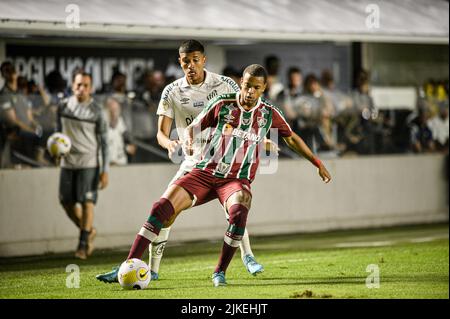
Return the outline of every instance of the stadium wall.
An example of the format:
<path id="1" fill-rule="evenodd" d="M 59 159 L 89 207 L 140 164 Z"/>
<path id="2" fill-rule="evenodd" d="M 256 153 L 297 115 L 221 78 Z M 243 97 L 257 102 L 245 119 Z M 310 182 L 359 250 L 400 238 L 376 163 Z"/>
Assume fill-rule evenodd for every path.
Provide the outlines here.
<path id="1" fill-rule="evenodd" d="M 248 223 L 250 235 L 262 235 L 358 228 L 364 228 L 448 221 L 447 174 L 445 170 L 445 158 L 441 155 L 402 155 L 332 159 L 326 161 L 334 180 L 327 186 L 319 179 L 313 166 L 305 160 L 279 160 L 277 174 L 259 175 L 253 185 L 253 201 Z M 78 233 L 59 205 L 57 197 L 59 170 L 55 168 L 16 171 L 10 170 L 0 170 L 0 256 L 18 256 L 71 251 L 76 248 Z M 177 169 L 177 165 L 162 164 L 111 167 L 110 184 L 107 189 L 100 192 L 95 215 L 95 224 L 98 230 L 96 248 L 129 247 L 140 227 L 146 219 L 152 204 L 162 193 Z M 187 211 L 178 218 L 171 233 L 171 239 L 180 241 L 222 238 L 226 227 L 224 213 L 216 200 L 203 206 Z"/>

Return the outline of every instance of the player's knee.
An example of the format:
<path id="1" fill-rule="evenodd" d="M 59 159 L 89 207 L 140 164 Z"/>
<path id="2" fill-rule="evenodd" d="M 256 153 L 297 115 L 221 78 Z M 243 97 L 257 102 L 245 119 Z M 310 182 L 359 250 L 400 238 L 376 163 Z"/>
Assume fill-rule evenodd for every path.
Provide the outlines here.
<path id="1" fill-rule="evenodd" d="M 175 214 L 175 212 L 173 206 L 170 201 L 165 198 L 159 198 L 161 199 L 154 203 L 150 214 L 150 219 L 155 219 L 155 218 L 160 222 L 161 226 L 167 221 L 171 219 Z"/>
<path id="2" fill-rule="evenodd" d="M 244 206 L 248 208 L 246 209 L 250 209 L 251 205 L 251 202 L 252 198 L 250 193 L 246 191 L 242 190 L 233 194 L 228 201 L 228 206 L 230 207 L 236 204 L 239 204 Z"/>
<path id="3" fill-rule="evenodd" d="M 246 223 L 248 215 L 249 209 L 245 206 L 241 204 L 235 204 L 230 207 L 228 211 L 229 213 L 229 225 L 234 224 L 239 226 L 245 228 Z"/>

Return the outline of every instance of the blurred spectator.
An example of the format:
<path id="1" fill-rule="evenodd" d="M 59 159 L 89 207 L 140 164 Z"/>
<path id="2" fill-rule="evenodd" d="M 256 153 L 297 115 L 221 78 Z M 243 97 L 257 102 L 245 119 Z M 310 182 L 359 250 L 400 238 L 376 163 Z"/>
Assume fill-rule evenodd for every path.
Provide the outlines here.
<path id="1" fill-rule="evenodd" d="M 27 83 L 26 79 L 19 79 L 15 69 L 11 62 L 3 62 L 0 68 L 2 76 L 6 82 L 0 93 L 0 102 L 1 112 L 0 119 L 2 130 L 2 145 L 3 143 L 2 161 L 3 165 L 9 166 L 13 164 L 18 167 L 24 163 L 29 164 L 26 159 L 36 159 L 35 147 L 42 132 L 41 128 L 34 119 L 32 114 L 31 103 L 24 93 L 27 89 Z"/>
<path id="2" fill-rule="evenodd" d="M 240 72 L 231 66 L 226 66 L 223 70 L 222 75 L 229 77 L 234 81 L 240 86 L 242 72 Z"/>
<path id="3" fill-rule="evenodd" d="M 345 151 L 346 148 L 344 144 L 338 142 L 338 128 L 337 124 L 333 122 L 331 113 L 330 109 L 324 108 L 320 111 L 320 116 L 316 138 L 317 148 L 317 152 L 321 153 L 321 157 L 337 157 L 341 152 Z"/>
<path id="4" fill-rule="evenodd" d="M 126 88 L 126 82 L 127 80 L 126 75 L 118 71 L 117 71 L 112 75 L 111 82 L 111 89 L 110 96 L 117 100 L 120 104 L 121 108 L 121 113 L 124 120 L 127 128 L 131 131 L 133 126 L 132 125 L 132 102 L 131 98 L 134 95 L 128 95 Z"/>
<path id="5" fill-rule="evenodd" d="M 266 90 L 264 96 L 276 104 L 281 96 L 284 88 L 278 77 L 279 68 L 280 64 L 280 61 L 278 57 L 274 55 L 270 55 L 265 58 L 265 66 L 268 74 Z"/>
<path id="6" fill-rule="evenodd" d="M 418 153 L 431 152 L 435 150 L 432 132 L 427 123 L 430 117 L 430 112 L 427 110 L 420 110 L 416 118 L 414 118 L 410 125 L 410 135 L 411 147 L 413 152 Z"/>
<path id="7" fill-rule="evenodd" d="M 439 114 L 438 114 L 429 120 L 428 121 L 427 125 L 431 132 L 436 150 L 442 152 L 448 152 L 449 142 L 449 120 L 448 107 L 448 103 L 441 103 L 439 110 Z"/>
<path id="8" fill-rule="evenodd" d="M 159 70 L 146 71 L 143 76 L 143 90 L 139 95 L 138 99 L 133 100 L 132 105 L 132 129 L 131 131 L 134 141 L 160 149 L 156 139 L 157 129 L 157 120 L 156 110 L 163 90 L 165 86 L 166 80 L 163 72 Z M 139 146 L 139 144 L 134 158 L 134 162 L 141 163 L 158 161 L 161 160 L 150 151 Z"/>
<path id="9" fill-rule="evenodd" d="M 362 140 L 362 144 L 360 148 L 360 153 L 367 154 L 371 154 L 380 153 L 382 146 L 382 138 L 383 134 L 382 129 L 382 124 L 383 120 L 375 106 L 372 98 L 369 93 L 369 73 L 363 69 L 358 75 L 356 82 L 357 86 L 353 93 L 353 99 L 354 107 L 360 115 L 360 124 L 362 127 L 364 139 Z"/>
<path id="10" fill-rule="evenodd" d="M 110 96 L 106 101 L 106 110 L 107 112 L 106 117 L 108 124 L 108 141 L 110 160 L 110 165 L 125 165 L 128 163 L 127 154 L 133 155 L 136 151 L 136 146 L 130 143 L 130 137 L 123 119 L 121 115 L 121 111 L 119 102 Z"/>
<path id="11" fill-rule="evenodd" d="M 282 108 L 289 123 L 292 128 L 297 117 L 297 115 L 294 109 L 294 103 L 297 98 L 302 94 L 303 90 L 303 76 L 300 68 L 294 67 L 290 67 L 288 71 L 288 84 L 287 88 L 283 91 L 283 97 Z"/>

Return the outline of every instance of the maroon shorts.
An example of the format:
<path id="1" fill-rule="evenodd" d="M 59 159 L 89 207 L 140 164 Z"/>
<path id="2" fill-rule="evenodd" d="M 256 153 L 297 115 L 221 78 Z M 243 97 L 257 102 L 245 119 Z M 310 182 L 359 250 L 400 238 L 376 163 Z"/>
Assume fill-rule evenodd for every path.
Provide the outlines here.
<path id="1" fill-rule="evenodd" d="M 193 170 L 177 180 L 173 183 L 183 188 L 196 198 L 193 206 L 198 206 L 217 198 L 218 198 L 222 205 L 223 206 L 228 198 L 234 193 L 241 190 L 246 191 L 251 194 L 250 182 L 246 179 L 226 178 L 219 178 L 214 176 L 209 172 L 194 168 Z"/>

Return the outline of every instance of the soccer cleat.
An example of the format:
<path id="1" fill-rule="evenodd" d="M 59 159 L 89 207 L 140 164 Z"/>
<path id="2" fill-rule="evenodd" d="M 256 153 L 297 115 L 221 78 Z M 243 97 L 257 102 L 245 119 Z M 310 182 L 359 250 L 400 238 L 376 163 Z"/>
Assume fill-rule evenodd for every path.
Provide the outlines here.
<path id="1" fill-rule="evenodd" d="M 217 272 L 213 273 L 212 278 L 214 288 L 215 287 L 226 286 L 227 282 L 226 284 L 225 274 L 224 271 L 219 271 L 221 272 Z"/>
<path id="2" fill-rule="evenodd" d="M 94 250 L 94 247 L 93 242 L 95 238 L 97 233 L 96 228 L 92 228 L 92 229 L 89 235 L 88 240 L 87 246 L 86 253 L 87 256 L 91 256 Z"/>
<path id="3" fill-rule="evenodd" d="M 256 261 L 254 257 L 254 256 L 247 254 L 249 255 L 245 255 L 243 259 L 244 265 L 246 266 L 247 270 L 251 275 L 255 276 L 259 273 L 262 273 L 264 270 L 263 266 Z"/>
<path id="4" fill-rule="evenodd" d="M 154 280 L 158 280 L 159 278 L 159 277 L 158 273 L 151 271 L 151 278 L 152 282 Z"/>
<path id="5" fill-rule="evenodd" d="M 119 268 L 118 266 L 112 268 L 112 271 L 102 274 L 97 275 L 96 278 L 98 280 L 107 283 L 113 283 L 118 282 L 118 276 Z"/>

